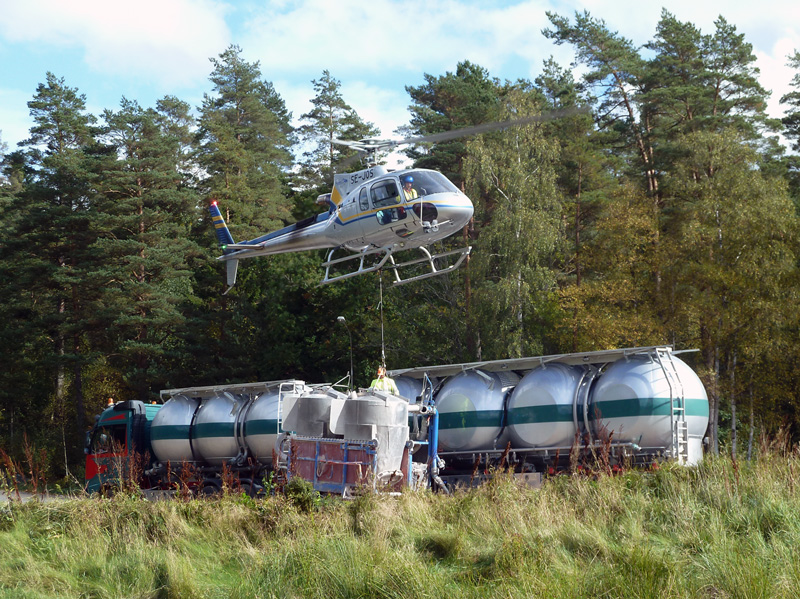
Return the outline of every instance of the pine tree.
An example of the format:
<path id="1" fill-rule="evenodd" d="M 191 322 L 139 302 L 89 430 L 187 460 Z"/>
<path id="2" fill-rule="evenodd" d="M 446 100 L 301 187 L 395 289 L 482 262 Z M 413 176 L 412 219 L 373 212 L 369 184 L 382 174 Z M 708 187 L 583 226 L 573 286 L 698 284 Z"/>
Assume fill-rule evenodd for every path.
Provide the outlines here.
<path id="1" fill-rule="evenodd" d="M 244 241 L 281 227 L 292 218 L 292 202 L 287 198 L 292 136 L 290 117 L 283 101 L 269 82 L 263 80 L 258 63 L 249 63 L 242 58 L 242 49 L 232 45 L 216 59 L 211 60 L 214 67 L 210 77 L 213 92 L 205 95 L 198 122 L 195 156 L 204 176 L 197 186 L 205 202 L 217 199 L 235 241 Z M 207 259 L 196 269 L 198 301 L 192 308 L 188 323 L 193 357 L 189 370 L 217 380 L 249 377 L 252 344 L 257 342 L 248 315 L 258 302 L 255 298 L 268 294 L 264 287 L 275 284 L 266 274 L 270 260 L 252 260 L 239 270 L 237 285 L 231 293 L 222 298 L 224 269 L 213 258 L 218 252 L 205 205 L 203 225 L 195 230 L 198 242 L 208 248 Z"/>
<path id="2" fill-rule="evenodd" d="M 74 418 L 75 428 L 69 427 L 71 433 L 81 434 L 86 423 L 84 372 L 93 354 L 85 332 L 92 327 L 92 315 L 88 309 L 99 291 L 91 285 L 88 274 L 101 258 L 91 247 L 96 235 L 93 228 L 96 196 L 94 169 L 103 152 L 94 145 L 94 117 L 85 112 L 85 97 L 66 85 L 64 80 L 48 72 L 46 83 L 39 85 L 33 98 L 28 104 L 34 123 L 30 138 L 21 144 L 27 147 L 24 163 L 17 161 L 12 180 L 16 178 L 19 188 L 12 199 L 13 229 L 3 250 L 16 267 L 5 292 L 15 296 L 14 308 L 19 315 L 26 314 L 25 331 L 35 348 L 29 346 L 26 351 L 38 351 L 38 393 L 51 394 L 50 414 L 61 424 L 62 444 L 67 452 L 66 421 Z M 80 443 L 73 438 L 69 445 L 75 447 Z M 40 344 L 42 340 L 49 340 L 49 348 Z"/>
<path id="3" fill-rule="evenodd" d="M 589 70 L 584 76 L 584 81 L 588 89 L 592 90 L 599 103 L 596 109 L 601 128 L 614 133 L 639 160 L 639 170 L 644 176 L 648 193 L 657 194 L 659 184 L 653 161 L 653 150 L 647 136 L 649 129 L 646 112 L 639 110 L 637 99 L 642 90 L 642 81 L 645 62 L 631 41 L 608 29 L 604 21 L 595 19 L 587 11 L 575 14 L 575 25 L 570 24 L 568 19 L 550 12 L 546 13 L 554 28 L 544 30 L 543 34 L 557 44 L 569 43 L 575 48 L 577 61 L 586 65 Z"/>
<path id="4" fill-rule="evenodd" d="M 210 79 L 214 85 L 213 93 L 205 95 L 203 104 L 200 109 L 197 159 L 206 176 L 200 185 L 204 197 L 217 199 L 228 217 L 228 224 L 236 240 L 249 239 L 282 225 L 283 220 L 290 218 L 290 206 L 284 196 L 283 182 L 285 169 L 291 162 L 289 131 L 289 116 L 284 104 L 271 84 L 261 79 L 259 64 L 246 62 L 239 47 L 231 46 L 216 59 L 210 60 L 214 66 Z"/>
<path id="5" fill-rule="evenodd" d="M 340 91 L 341 82 L 333 78 L 328 70 L 324 70 L 320 79 L 312 81 L 316 96 L 311 99 L 312 110 L 302 115 L 300 120 L 305 123 L 297 130 L 307 149 L 304 153 L 303 170 L 303 185 L 315 188 L 332 187 L 335 167 L 341 161 L 354 155 L 354 151 L 333 143 L 332 139 L 358 140 L 379 135 L 380 131 L 372 124 L 362 120 L 351 106 L 343 98 Z M 360 164 L 356 162 L 352 168 L 360 168 Z"/>
<path id="6" fill-rule="evenodd" d="M 426 83 L 418 87 L 406 86 L 406 90 L 411 97 L 412 103 L 409 107 L 412 116 L 407 133 L 417 137 L 500 120 L 501 105 L 499 101 L 500 81 L 491 77 L 486 69 L 468 61 L 458 63 L 455 73 L 448 72 L 440 77 L 424 74 Z M 414 160 L 414 166 L 440 171 L 458 186 L 463 185 L 462 162 L 466 152 L 466 139 L 459 139 L 435 144 L 429 149 L 411 147 L 406 153 Z"/>
<path id="7" fill-rule="evenodd" d="M 98 239 L 94 246 L 105 256 L 103 267 L 92 275 L 104 291 L 97 307 L 97 316 L 104 324 L 102 337 L 97 341 L 107 347 L 113 365 L 118 369 L 139 400 L 150 400 L 151 392 L 167 380 L 180 345 L 177 335 L 185 321 L 180 307 L 192 297 L 191 271 L 187 261 L 200 250 L 189 238 L 190 225 L 197 217 L 197 198 L 187 184 L 188 175 L 180 172 L 185 159 L 185 143 L 189 138 L 189 105 L 172 98 L 161 99 L 157 109 L 143 109 L 137 103 L 123 98 L 119 112 L 105 110 L 103 138 L 113 151 L 114 160 L 108 161 L 100 176 L 103 182 L 103 199 L 98 206 Z"/>

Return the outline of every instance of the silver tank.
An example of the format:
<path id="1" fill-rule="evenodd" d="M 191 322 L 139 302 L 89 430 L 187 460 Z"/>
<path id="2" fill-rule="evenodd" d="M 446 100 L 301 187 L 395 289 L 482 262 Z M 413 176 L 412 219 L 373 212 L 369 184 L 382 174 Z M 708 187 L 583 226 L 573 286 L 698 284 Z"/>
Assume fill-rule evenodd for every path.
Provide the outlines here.
<path id="1" fill-rule="evenodd" d="M 199 400 L 182 395 L 177 395 L 166 402 L 157 413 L 152 421 L 150 431 L 152 448 L 157 459 L 163 463 L 170 462 L 174 464 L 185 462 L 191 463 L 199 461 L 199 457 L 193 454 L 190 438 L 193 417 L 199 405 Z"/>
<path id="2" fill-rule="evenodd" d="M 285 383 L 259 395 L 247 406 L 243 421 L 242 434 L 245 445 L 253 456 L 262 464 L 270 464 L 281 429 L 282 413 L 287 403 L 293 402 L 297 397 L 309 389 L 301 382 L 296 381 L 289 383 Z"/>
<path id="3" fill-rule="evenodd" d="M 536 368 L 525 375 L 510 395 L 507 405 L 507 420 L 508 432 L 514 448 L 547 447 L 568 447 L 574 443 L 576 431 L 573 410 L 573 406 L 584 372 L 583 368 L 557 363 L 553 363 Z"/>
<path id="4" fill-rule="evenodd" d="M 504 403 L 508 392 L 520 379 L 512 373 L 489 373 L 480 371 L 469 371 L 460 373 L 447 380 L 437 394 L 435 400 L 439 415 L 439 444 L 441 450 L 467 452 L 493 449 L 505 445 L 505 439 L 502 435 L 504 422 Z"/>
<path id="5" fill-rule="evenodd" d="M 239 444 L 237 440 L 239 419 L 240 412 L 247 400 L 227 392 L 222 392 L 213 397 L 204 400 L 197 412 L 192 430 L 193 446 L 197 454 L 210 464 L 220 465 L 236 457 L 240 452 Z"/>
<path id="6" fill-rule="evenodd" d="M 280 409 L 282 405 L 282 396 L 279 389 L 274 389 L 259 395 L 248 408 L 244 420 L 243 432 L 244 442 L 255 458 L 262 463 L 270 463 L 272 459 L 272 453 L 280 430 Z"/>
<path id="7" fill-rule="evenodd" d="M 400 471 L 402 466 L 402 457 L 409 437 L 408 416 L 408 403 L 405 399 L 383 391 L 374 390 L 360 394 L 356 398 L 334 399 L 331 405 L 330 426 L 333 433 L 341 436 L 345 439 L 367 441 L 374 439 L 378 440 L 376 459 L 376 471 L 378 475 Z"/>
<path id="8" fill-rule="evenodd" d="M 670 404 L 671 383 L 659 362 L 648 357 L 637 356 L 613 363 L 600 377 L 591 394 L 590 414 L 592 419 L 594 437 L 603 439 L 613 432 L 613 442 L 633 442 L 643 448 L 669 448 L 672 444 Z M 686 418 L 690 442 L 690 462 L 694 461 L 691 456 L 701 450 L 701 440 L 708 423 L 708 400 L 704 387 L 692 369 L 674 355 L 672 361 L 685 398 Z M 674 376 L 671 384 L 677 387 Z M 665 365 L 669 365 L 669 360 L 664 360 Z"/>
<path id="9" fill-rule="evenodd" d="M 334 399 L 341 400 L 347 399 L 347 395 L 327 386 L 321 389 L 308 391 L 286 402 L 284 409 L 284 420 L 282 429 L 286 432 L 293 432 L 300 436 L 319 437 L 327 436 L 329 432 L 329 425 L 331 413 L 331 404 Z"/>
<path id="10" fill-rule="evenodd" d="M 410 403 L 415 403 L 417 398 L 422 392 L 422 380 L 406 376 L 401 376 L 394 379 L 398 389 L 400 397 L 405 398 Z"/>

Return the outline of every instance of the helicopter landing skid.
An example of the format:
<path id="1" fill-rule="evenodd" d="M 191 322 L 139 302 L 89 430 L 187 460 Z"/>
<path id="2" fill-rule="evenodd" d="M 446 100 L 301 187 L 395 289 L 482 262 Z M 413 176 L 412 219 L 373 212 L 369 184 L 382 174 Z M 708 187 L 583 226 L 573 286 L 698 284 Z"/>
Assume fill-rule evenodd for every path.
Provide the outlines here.
<path id="1" fill-rule="evenodd" d="M 339 258 L 333 260 L 334 249 L 329 252 L 326 261 L 322 264 L 325 268 L 325 275 L 320 285 L 326 284 L 342 280 L 370 272 L 374 272 L 383 269 L 392 270 L 395 278 L 393 285 L 400 285 L 448 273 L 458 268 L 471 251 L 471 245 L 464 248 L 433 254 L 425 247 L 417 248 L 423 253 L 423 257 L 401 262 L 395 261 L 394 252 L 391 247 L 368 251 L 364 251 Z M 331 274 L 331 267 L 358 260 L 358 268 L 349 272 L 341 274 Z M 425 272 L 406 278 L 401 277 L 400 271 L 416 265 L 425 265 Z M 443 268 L 437 268 L 436 261 L 447 258 L 453 256 L 458 256 L 453 263 Z M 369 257 L 376 258 L 373 263 L 365 263 Z"/>

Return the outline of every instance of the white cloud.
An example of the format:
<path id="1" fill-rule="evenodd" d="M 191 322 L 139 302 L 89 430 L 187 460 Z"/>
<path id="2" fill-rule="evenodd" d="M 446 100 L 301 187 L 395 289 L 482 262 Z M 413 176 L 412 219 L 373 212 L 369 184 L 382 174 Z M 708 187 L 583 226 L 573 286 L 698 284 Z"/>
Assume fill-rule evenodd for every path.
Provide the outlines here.
<path id="1" fill-rule="evenodd" d="M 363 81 L 351 81 L 343 84 L 340 90 L 345 101 L 350 104 L 362 119 L 376 125 L 384 138 L 397 138 L 394 130 L 408 122 L 410 116 L 407 107 L 410 101 L 403 86 L 399 83 L 392 87 L 379 87 Z"/>
<path id="2" fill-rule="evenodd" d="M 533 0 L 505 8 L 484 8 L 482 4 L 467 6 L 462 2 L 448 0 L 432 3 L 425 0 L 373 0 L 367 9 L 359 0 L 344 0 L 334 3 L 323 0 L 297 0 L 283 3 L 280 9 L 267 5 L 250 21 L 244 46 L 261 61 L 266 73 L 329 69 L 343 80 L 400 71 L 437 72 L 453 68 L 460 60 L 469 59 L 491 70 L 498 69 L 513 55 L 540 62 L 550 54 L 550 42 L 544 40 L 546 51 L 542 51 L 540 30 L 547 23 L 542 4 Z"/>
<path id="3" fill-rule="evenodd" d="M 768 111 L 770 115 L 777 117 L 782 116 L 786 108 L 780 104 L 780 98 L 791 90 L 790 84 L 794 74 L 794 70 L 787 66 L 787 56 L 793 53 L 795 47 L 792 40 L 783 38 L 776 41 L 770 51 L 760 50 L 755 52 L 757 59 L 757 65 L 761 72 L 759 81 L 766 89 L 771 90 L 772 94 L 768 102 Z"/>
<path id="4" fill-rule="evenodd" d="M 224 18 L 227 8 L 225 4 L 212 0 L 140 0 L 134 4 L 105 0 L 27 0 L 23 2 L 4 0 L 1 4 L 0 32 L 8 42 L 83 49 L 87 64 L 96 72 L 116 76 L 133 76 L 154 78 L 163 85 L 183 86 L 192 84 L 209 73 L 208 57 L 219 54 L 226 46 L 230 37 Z"/>
<path id="5" fill-rule="evenodd" d="M 17 149 L 17 142 L 26 139 L 29 135 L 29 131 L 33 123 L 30 118 L 26 104 L 30 97 L 18 90 L 0 89 L 0 140 L 8 145 L 7 151 L 11 152 Z"/>

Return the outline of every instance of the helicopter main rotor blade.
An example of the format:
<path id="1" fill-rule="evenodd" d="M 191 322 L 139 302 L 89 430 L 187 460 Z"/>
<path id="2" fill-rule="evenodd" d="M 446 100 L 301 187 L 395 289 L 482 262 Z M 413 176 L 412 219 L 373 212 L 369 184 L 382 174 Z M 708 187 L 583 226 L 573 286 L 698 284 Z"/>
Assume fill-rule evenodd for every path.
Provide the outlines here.
<path id="1" fill-rule="evenodd" d="M 362 159 L 366 152 L 359 150 L 359 153 L 357 154 L 341 160 L 336 163 L 334 167 L 337 171 L 341 169 L 342 170 L 347 168 L 351 165 L 357 161 Z"/>
<path id="2" fill-rule="evenodd" d="M 400 140 L 390 140 L 368 139 L 357 141 L 350 141 L 335 139 L 330 140 L 334 143 L 346 146 L 359 152 L 357 156 L 352 156 L 337 163 L 336 168 L 345 168 L 366 154 L 396 147 L 402 145 L 408 145 L 420 143 L 435 143 L 512 127 L 564 118 L 580 114 L 591 114 L 591 110 L 586 107 L 572 107 L 512 120 L 488 123 L 421 136 L 407 138 Z"/>
<path id="3" fill-rule="evenodd" d="M 424 143 L 434 143 L 497 130 L 539 122 L 543 122 L 591 112 L 588 108 L 566 108 L 545 113 L 511 120 L 477 125 L 423 136 L 408 138 L 398 142 L 394 145 Z"/>

